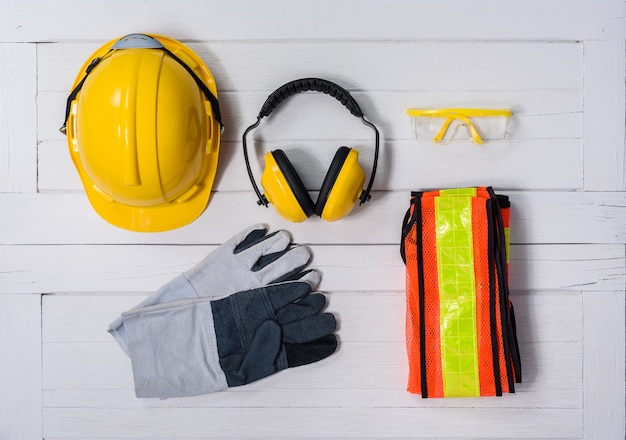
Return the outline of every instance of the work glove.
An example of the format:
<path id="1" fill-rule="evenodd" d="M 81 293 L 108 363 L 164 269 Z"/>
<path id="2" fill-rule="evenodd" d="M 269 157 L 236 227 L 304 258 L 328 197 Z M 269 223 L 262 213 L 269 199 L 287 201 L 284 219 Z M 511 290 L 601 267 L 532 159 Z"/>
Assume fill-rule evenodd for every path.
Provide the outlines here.
<path id="1" fill-rule="evenodd" d="M 140 308 L 188 298 L 207 297 L 222 297 L 237 292 L 289 280 L 299 280 L 307 282 L 314 288 L 320 283 L 320 273 L 312 269 L 305 270 L 311 258 L 311 251 L 306 246 L 290 246 L 290 234 L 283 230 L 268 234 L 265 225 L 255 224 L 225 242 L 192 268 L 172 280 L 147 297 L 135 307 Z M 124 351 L 128 354 L 125 332 L 122 318 L 118 317 L 109 326 L 109 331 Z"/>
<path id="2" fill-rule="evenodd" d="M 325 303 L 324 295 L 311 292 L 311 285 L 301 281 L 291 281 L 240 292 L 221 299 L 193 298 L 131 310 L 122 315 L 132 365 L 136 396 L 166 398 L 205 394 L 251 383 L 287 368 L 309 364 L 326 358 L 336 350 L 337 342 L 335 335 L 336 321 L 332 313 L 321 313 Z"/>

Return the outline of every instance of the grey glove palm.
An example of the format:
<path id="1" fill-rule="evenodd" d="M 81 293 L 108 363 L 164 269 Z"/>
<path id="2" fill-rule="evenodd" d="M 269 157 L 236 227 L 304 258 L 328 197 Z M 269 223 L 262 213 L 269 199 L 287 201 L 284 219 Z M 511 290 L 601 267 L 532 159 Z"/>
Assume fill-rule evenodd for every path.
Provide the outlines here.
<path id="1" fill-rule="evenodd" d="M 320 281 L 320 274 L 314 270 L 304 270 L 311 258 L 310 250 L 304 246 L 290 246 L 290 235 L 283 230 L 268 234 L 265 225 L 255 224 L 225 242 L 192 268 L 170 281 L 138 304 L 135 308 L 142 308 L 189 298 L 206 297 L 217 298 L 227 296 L 236 292 L 257 288 L 269 284 L 292 280 L 307 281 L 314 289 Z M 120 316 L 110 324 L 109 331 L 128 355 L 128 349 L 123 321 Z"/>
<path id="2" fill-rule="evenodd" d="M 211 303 L 220 365 L 225 375 L 229 387 L 245 385 L 287 368 L 308 364 L 326 358 L 336 350 L 337 342 L 334 333 L 336 326 L 335 316 L 330 313 L 320 313 L 325 305 L 325 296 L 320 293 L 312 293 L 309 284 L 300 282 L 293 282 L 273 285 L 263 288 L 238 293 Z"/>

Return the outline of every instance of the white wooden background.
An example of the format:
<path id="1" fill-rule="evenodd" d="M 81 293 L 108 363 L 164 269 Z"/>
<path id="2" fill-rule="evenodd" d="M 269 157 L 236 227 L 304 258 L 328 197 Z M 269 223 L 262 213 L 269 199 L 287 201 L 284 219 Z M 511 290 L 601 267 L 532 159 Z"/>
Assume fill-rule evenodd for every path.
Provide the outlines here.
<path id="1" fill-rule="evenodd" d="M 625 434 L 625 246 L 626 242 L 625 79 L 626 6 L 623 0 L 421 1 L 328 0 L 204 1 L 132 0 L 88 1 L 0 0 L 0 439 L 391 438 L 481 439 L 500 438 L 619 439 Z M 105 330 L 110 321 L 238 231 L 255 222 L 290 230 L 296 242 L 310 245 L 333 311 L 340 321 L 341 348 L 331 358 L 311 366 L 286 371 L 248 386 L 208 396 L 165 400 L 135 399 L 129 361 Z M 81 64 L 104 42 L 134 31 L 162 34 L 184 41 L 202 57 L 215 75 L 226 126 L 214 194 L 204 215 L 189 226 L 165 233 L 141 234 L 118 229 L 105 223 L 89 206 L 60 133 L 66 95 Z M 405 392 L 407 370 L 404 343 L 404 268 L 398 252 L 400 226 L 411 190 L 490 184 L 512 200 L 511 286 L 524 368 L 524 381 L 513 395 L 479 399 L 425 399 Z M 382 151 L 372 201 L 336 224 L 313 219 L 298 225 L 282 221 L 272 209 L 257 208 L 245 171 L 240 140 L 244 128 L 253 121 L 266 96 L 283 83 L 306 75 L 327 78 L 349 89 L 382 134 Z M 284 146 L 311 190 L 317 188 L 336 148 L 344 144 L 358 148 L 365 168 L 371 164 L 373 145 L 370 131 L 329 97 L 309 93 L 291 99 L 258 130 L 252 158 L 258 176 L 262 152 Z M 509 140 L 478 146 L 459 141 L 444 147 L 412 139 L 406 107 L 471 106 L 509 106 L 514 110 Z"/>

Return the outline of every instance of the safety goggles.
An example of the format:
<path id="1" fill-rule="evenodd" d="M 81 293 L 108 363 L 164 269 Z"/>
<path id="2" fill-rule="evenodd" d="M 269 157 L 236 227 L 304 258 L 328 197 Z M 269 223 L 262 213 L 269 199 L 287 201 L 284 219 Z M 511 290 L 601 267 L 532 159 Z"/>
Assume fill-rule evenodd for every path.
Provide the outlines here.
<path id="1" fill-rule="evenodd" d="M 511 110 L 507 109 L 450 108 L 438 109 L 421 109 L 409 108 L 406 114 L 410 116 L 413 131 L 417 140 L 431 140 L 437 143 L 448 143 L 455 139 L 469 139 L 475 143 L 482 144 L 486 140 L 505 139 L 508 122 L 511 115 Z"/>

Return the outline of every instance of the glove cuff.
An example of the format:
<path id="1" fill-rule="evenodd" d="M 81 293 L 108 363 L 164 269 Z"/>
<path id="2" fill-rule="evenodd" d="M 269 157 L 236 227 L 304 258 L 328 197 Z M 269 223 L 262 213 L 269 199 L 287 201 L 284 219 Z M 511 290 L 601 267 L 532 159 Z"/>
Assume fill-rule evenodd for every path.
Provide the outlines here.
<path id="1" fill-rule="evenodd" d="M 155 397 L 162 398 L 198 395 L 224 390 L 228 387 L 224 373 L 220 366 L 211 305 L 208 298 L 191 298 L 129 311 L 122 315 L 132 365 L 136 397 Z"/>
<path id="2" fill-rule="evenodd" d="M 181 274 L 170 281 L 161 287 L 155 292 L 146 298 L 132 309 L 137 309 L 161 303 L 164 303 L 187 298 L 195 298 L 199 296 L 196 291 L 184 275 Z M 108 331 L 127 355 L 130 355 L 126 338 L 126 332 L 123 323 L 122 317 L 120 316 L 110 323 Z"/>

